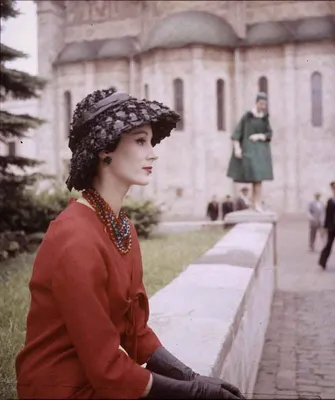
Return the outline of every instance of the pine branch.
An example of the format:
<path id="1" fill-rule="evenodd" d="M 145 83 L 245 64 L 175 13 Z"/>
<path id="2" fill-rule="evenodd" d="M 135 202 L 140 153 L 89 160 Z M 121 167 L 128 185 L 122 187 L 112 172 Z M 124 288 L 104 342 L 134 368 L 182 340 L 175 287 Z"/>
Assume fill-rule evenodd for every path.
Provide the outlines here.
<path id="1" fill-rule="evenodd" d="M 0 174 L 2 173 L 11 174 L 7 171 L 9 166 L 13 166 L 20 169 L 20 170 L 25 171 L 26 168 L 30 167 L 35 167 L 40 165 L 43 164 L 43 161 L 40 161 L 29 158 L 24 157 L 12 156 L 0 156 Z M 16 174 L 15 174 L 11 176 L 16 176 Z"/>
<path id="2" fill-rule="evenodd" d="M 45 122 L 44 120 L 31 116 L 27 114 L 12 114 L 6 111 L 0 110 L 0 141 L 4 143 L 9 139 L 13 137 L 23 138 L 28 136 L 24 133 L 30 129 L 36 129 Z"/>
<path id="3" fill-rule="evenodd" d="M 27 54 L 21 51 L 13 49 L 14 48 L 9 47 L 2 43 L 0 43 L 0 58 L 1 62 L 13 61 L 14 60 L 18 58 L 27 58 L 28 56 Z"/>
<path id="4" fill-rule="evenodd" d="M 26 191 L 27 187 L 32 187 L 41 179 L 50 178 L 52 177 L 39 172 L 36 167 L 44 163 L 43 162 L 25 157 L 9 156 L 0 156 L 0 197 L 1 219 L 0 229 L 6 226 L 6 229 L 15 230 L 19 224 L 16 222 L 22 220 L 23 212 L 30 212 L 29 207 L 24 210 L 24 206 L 31 201 L 27 197 Z M 6 62 L 21 58 L 28 57 L 25 53 L 9 47 L 0 42 L 0 102 L 5 101 L 9 98 L 14 100 L 18 99 L 23 100 L 38 98 L 46 83 L 45 80 L 27 73 L 5 67 Z M 0 111 L 0 142 L 6 143 L 10 137 L 22 138 L 26 136 L 26 132 L 31 129 L 35 129 L 45 121 L 27 114 L 13 114 L 2 109 Z M 11 17 L 15 17 L 20 14 L 15 7 L 17 2 L 13 0 L 0 0 L 1 26 L 3 21 Z M 7 211 L 7 215 L 3 213 Z"/>
<path id="5" fill-rule="evenodd" d="M 0 13 L 1 19 L 7 20 L 9 18 L 14 18 L 21 14 L 20 13 L 16 8 L 15 10 L 16 2 L 17 1 L 11 0 L 1 0 L 0 5 Z"/>
<path id="6" fill-rule="evenodd" d="M 0 188 L 0 203 L 2 207 L 5 202 L 10 204 L 14 202 L 20 201 L 29 196 L 30 188 L 34 186 L 38 181 L 47 179 L 51 181 L 55 180 L 54 175 L 44 174 L 40 172 L 35 172 L 28 174 L 21 175 L 10 173 L 3 173 L 0 168 L 0 181 L 4 183 Z M 9 201 L 7 200 L 12 199 Z"/>
<path id="7" fill-rule="evenodd" d="M 15 190 L 18 186 L 22 185 L 26 186 L 27 185 L 32 185 L 35 183 L 40 179 L 44 179 L 45 175 L 39 172 L 36 172 L 29 174 L 20 175 L 11 173 L 7 173 L 3 174 L 0 169 L 0 178 L 3 183 L 4 183 L 3 187 L 5 187 L 7 191 L 11 190 Z"/>
<path id="8" fill-rule="evenodd" d="M 38 91 L 43 89 L 46 83 L 44 79 L 31 75 L 28 73 L 6 68 L 4 65 L 0 65 L 0 83 L 1 85 L 0 100 L 4 101 L 9 94 L 13 99 L 20 99 L 24 100 L 32 98 L 38 98 L 39 96 Z"/>

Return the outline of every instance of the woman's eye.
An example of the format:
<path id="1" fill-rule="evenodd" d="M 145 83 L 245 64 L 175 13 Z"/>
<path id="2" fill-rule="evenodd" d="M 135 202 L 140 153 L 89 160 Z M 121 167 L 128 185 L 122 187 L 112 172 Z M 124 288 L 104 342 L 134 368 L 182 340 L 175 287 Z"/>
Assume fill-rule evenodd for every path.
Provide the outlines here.
<path id="1" fill-rule="evenodd" d="M 147 141 L 143 138 L 139 138 L 141 139 L 137 139 L 136 142 L 142 145 Z"/>

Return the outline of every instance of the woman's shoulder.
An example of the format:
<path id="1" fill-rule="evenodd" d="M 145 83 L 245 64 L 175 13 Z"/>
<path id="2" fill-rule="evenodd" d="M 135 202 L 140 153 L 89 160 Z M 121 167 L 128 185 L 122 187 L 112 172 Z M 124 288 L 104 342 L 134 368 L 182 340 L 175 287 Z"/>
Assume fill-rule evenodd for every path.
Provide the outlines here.
<path id="1" fill-rule="evenodd" d="M 63 242 L 73 242 L 78 241 L 82 243 L 92 243 L 97 235 L 97 231 L 96 227 L 99 226 L 99 221 L 94 211 L 82 204 L 75 202 L 71 202 L 57 217 L 54 221 L 51 222 L 45 235 L 54 240 L 52 241 Z"/>

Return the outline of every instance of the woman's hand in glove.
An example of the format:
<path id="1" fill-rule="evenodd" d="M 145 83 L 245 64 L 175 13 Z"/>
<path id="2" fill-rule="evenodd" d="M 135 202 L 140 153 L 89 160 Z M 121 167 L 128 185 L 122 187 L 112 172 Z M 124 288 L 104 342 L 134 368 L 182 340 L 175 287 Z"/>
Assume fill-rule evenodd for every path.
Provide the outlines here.
<path id="1" fill-rule="evenodd" d="M 234 155 L 236 158 L 241 159 L 242 157 L 242 150 L 239 142 L 238 141 L 234 141 L 233 143 L 233 147 Z"/>
<path id="2" fill-rule="evenodd" d="M 257 133 L 259 134 L 254 134 L 250 135 L 249 139 L 254 142 L 257 141 L 266 141 L 266 135 L 262 133 Z"/>
<path id="3" fill-rule="evenodd" d="M 213 386 L 215 386 L 220 389 L 231 393 L 235 398 L 244 399 L 244 397 L 238 388 L 218 378 L 207 377 L 197 374 L 191 368 L 187 366 L 170 353 L 163 347 L 159 347 L 152 355 L 148 361 L 146 368 L 152 372 L 168 377 L 178 380 L 192 382 L 199 382 Z"/>
<path id="4" fill-rule="evenodd" d="M 194 373 L 195 376 L 193 378 L 194 380 L 220 386 L 223 389 L 228 391 L 240 399 L 244 399 L 244 397 L 240 391 L 237 387 L 225 381 L 218 378 L 204 376 Z"/>
<path id="5" fill-rule="evenodd" d="M 188 381 L 175 380 L 152 372 L 152 384 L 151 389 L 146 398 L 151 399 L 208 399 L 236 400 L 240 399 L 230 392 L 223 389 L 218 385 L 215 385 L 198 380 Z"/>

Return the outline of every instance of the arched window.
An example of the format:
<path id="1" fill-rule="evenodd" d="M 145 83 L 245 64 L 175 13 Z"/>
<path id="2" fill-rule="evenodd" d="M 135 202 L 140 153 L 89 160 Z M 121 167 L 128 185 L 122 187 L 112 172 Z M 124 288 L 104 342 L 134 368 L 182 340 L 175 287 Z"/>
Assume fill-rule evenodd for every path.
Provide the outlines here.
<path id="1" fill-rule="evenodd" d="M 267 94 L 268 96 L 268 82 L 266 77 L 264 76 L 263 76 L 259 78 L 258 83 L 258 90 L 259 92 L 263 92 Z"/>
<path id="2" fill-rule="evenodd" d="M 216 87 L 217 115 L 217 130 L 221 131 L 225 131 L 226 130 L 225 111 L 225 84 L 223 80 L 222 79 L 218 79 L 216 83 Z"/>
<path id="3" fill-rule="evenodd" d="M 64 94 L 64 105 L 65 125 L 65 136 L 68 137 L 69 135 L 70 126 L 72 114 L 72 99 L 71 92 L 69 91 L 65 91 Z"/>
<path id="4" fill-rule="evenodd" d="M 173 81 L 174 99 L 174 108 L 176 112 L 180 115 L 181 119 L 178 123 L 176 127 L 176 130 L 183 130 L 184 128 L 184 103 L 183 99 L 184 95 L 183 90 L 184 92 L 183 85 L 183 81 L 179 78 L 178 78 Z"/>
<path id="5" fill-rule="evenodd" d="M 322 95 L 322 75 L 318 72 L 314 72 L 311 76 L 311 118 L 312 126 L 317 127 L 322 127 L 323 118 Z"/>
<path id="6" fill-rule="evenodd" d="M 9 142 L 8 143 L 8 156 L 15 157 L 16 155 L 16 143 L 15 141 L 11 141 Z"/>

